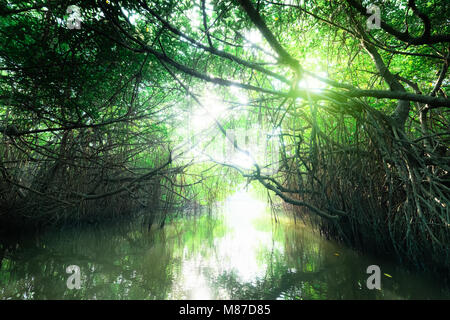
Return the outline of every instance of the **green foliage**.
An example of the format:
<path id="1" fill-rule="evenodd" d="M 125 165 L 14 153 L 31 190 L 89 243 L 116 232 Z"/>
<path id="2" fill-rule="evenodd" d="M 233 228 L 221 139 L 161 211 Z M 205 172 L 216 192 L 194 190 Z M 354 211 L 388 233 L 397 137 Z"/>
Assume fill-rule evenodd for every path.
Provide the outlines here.
<path id="1" fill-rule="evenodd" d="M 175 0 L 65 1 L 33 1 L 0 1 L 0 126 L 2 130 L 1 154 L 0 209 L 5 220 L 15 217 L 48 221 L 90 217 L 101 209 L 114 216 L 143 206 L 167 212 L 173 207 L 206 205 L 222 199 L 243 182 L 259 181 L 286 201 L 325 217 L 346 216 L 340 224 L 322 224 L 323 229 L 349 243 L 368 244 L 380 251 L 390 250 L 418 264 L 415 256 L 428 257 L 446 269 L 449 261 L 443 254 L 448 246 L 448 110 L 448 64 L 449 6 L 443 1 L 432 0 L 412 5 L 415 1 L 289 1 L 207 1 Z M 219 138 L 228 129 L 248 129 L 257 124 L 261 131 L 274 132 L 282 140 L 277 174 L 262 176 L 258 166 L 242 168 L 217 161 L 207 150 L 219 153 L 224 148 Z M 189 118 L 198 111 L 215 113 L 221 103 L 227 107 L 210 122 L 211 131 L 189 128 Z M 381 9 L 382 29 L 366 29 L 366 6 L 376 4 Z M 75 4 L 80 10 L 80 29 L 69 29 L 67 7 Z M 178 161 L 178 153 L 189 154 L 190 149 L 196 149 L 189 160 Z M 220 102 L 204 99 L 210 93 Z M 429 249 L 420 249 L 423 242 Z"/>

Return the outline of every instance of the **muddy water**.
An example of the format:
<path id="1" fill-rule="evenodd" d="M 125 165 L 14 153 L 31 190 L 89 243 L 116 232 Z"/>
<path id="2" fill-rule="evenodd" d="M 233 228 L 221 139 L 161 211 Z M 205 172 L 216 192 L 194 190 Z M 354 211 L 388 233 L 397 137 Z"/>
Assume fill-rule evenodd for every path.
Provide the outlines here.
<path id="1" fill-rule="evenodd" d="M 162 229 L 154 228 L 150 230 L 140 220 L 106 226 L 64 230 L 48 233 L 38 238 L 34 236 L 13 244 L 4 241 L 0 246 L 0 299 L 450 299 L 449 291 L 427 275 L 408 272 L 396 264 L 360 254 L 323 239 L 309 228 L 293 221 L 288 214 L 278 213 L 280 223 L 274 223 L 266 202 L 254 199 L 249 193 L 242 191 L 230 197 L 223 205 L 212 213 L 194 217 L 176 217 Z M 369 275 L 365 272 L 369 265 L 378 265 L 381 270 L 381 290 L 369 290 L 365 284 Z M 77 265 L 80 271 L 80 289 L 68 289 L 67 281 L 71 274 L 65 273 L 68 265 Z"/>

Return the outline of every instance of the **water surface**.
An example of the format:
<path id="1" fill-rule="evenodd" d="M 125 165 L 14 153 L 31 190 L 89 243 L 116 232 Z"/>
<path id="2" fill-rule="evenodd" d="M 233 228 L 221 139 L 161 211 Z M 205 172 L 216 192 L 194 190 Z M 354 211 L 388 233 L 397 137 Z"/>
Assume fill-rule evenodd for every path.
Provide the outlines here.
<path id="1" fill-rule="evenodd" d="M 27 238 L 17 243 L 0 243 L 0 299 L 450 299 L 450 294 L 439 282 L 424 274 L 408 272 L 394 263 L 363 255 L 324 239 L 300 223 L 294 223 L 288 214 L 278 213 L 280 223 L 275 223 L 266 203 L 256 199 L 242 191 L 229 198 L 221 209 L 200 216 L 175 218 L 162 229 L 147 227 L 141 220 L 98 227 L 74 228 Z M 370 290 L 366 288 L 367 267 L 374 264 L 381 266 L 381 290 Z M 70 275 L 65 272 L 68 265 L 78 265 L 81 271 L 81 288 L 70 290 L 65 283 Z"/>

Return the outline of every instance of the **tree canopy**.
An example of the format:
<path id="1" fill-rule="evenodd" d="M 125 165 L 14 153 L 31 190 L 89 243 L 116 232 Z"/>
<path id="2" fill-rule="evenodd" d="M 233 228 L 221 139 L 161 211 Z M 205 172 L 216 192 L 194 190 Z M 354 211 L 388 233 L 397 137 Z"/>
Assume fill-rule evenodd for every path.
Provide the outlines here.
<path id="1" fill-rule="evenodd" d="M 167 206 L 177 199 L 211 201 L 237 181 L 256 182 L 302 212 L 309 212 L 328 233 L 350 243 L 396 252 L 416 263 L 429 257 L 448 267 L 450 258 L 444 258 L 449 242 L 449 200 L 450 182 L 448 68 L 450 53 L 450 8 L 445 1 L 389 0 L 385 1 L 345 0 L 340 1 L 306 0 L 275 1 L 251 0 L 17 1 L 0 2 L 0 116 L 2 137 L 0 166 L 2 178 L 0 193 L 2 210 L 27 218 L 30 209 L 39 206 L 47 218 L 58 220 L 64 207 L 64 218 L 113 206 L 118 211 L 162 202 Z M 230 142 L 235 151 L 251 158 L 250 165 L 218 157 L 227 147 Z M 249 151 L 252 144 L 262 144 L 274 157 L 261 161 Z M 239 139 L 226 133 L 238 129 L 259 131 L 254 141 L 249 141 L 247 132 Z M 279 145 L 267 147 L 270 139 Z M 272 164 L 278 170 L 265 172 Z"/>

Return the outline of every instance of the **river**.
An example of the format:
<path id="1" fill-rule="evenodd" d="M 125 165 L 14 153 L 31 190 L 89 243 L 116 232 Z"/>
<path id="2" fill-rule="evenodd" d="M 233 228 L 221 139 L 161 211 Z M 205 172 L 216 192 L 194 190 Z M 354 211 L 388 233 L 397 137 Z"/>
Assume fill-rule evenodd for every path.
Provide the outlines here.
<path id="1" fill-rule="evenodd" d="M 193 216 L 180 216 L 173 219 L 161 229 L 155 228 L 150 229 L 139 219 L 127 222 L 60 230 L 26 238 L 13 245 L 0 244 L 0 299 L 450 299 L 449 290 L 442 287 L 440 282 L 425 274 L 410 272 L 395 263 L 364 255 L 325 239 L 298 220 L 294 221 L 289 213 L 277 212 L 278 223 L 274 222 L 273 216 L 266 202 L 257 199 L 248 192 L 240 191 L 230 197 L 211 213 Z M 369 276 L 366 272 L 369 265 L 378 265 L 381 270 L 381 290 L 367 288 L 366 282 Z M 81 284 L 79 289 L 68 289 L 67 280 L 71 275 L 65 271 L 69 265 L 79 266 Z"/>

